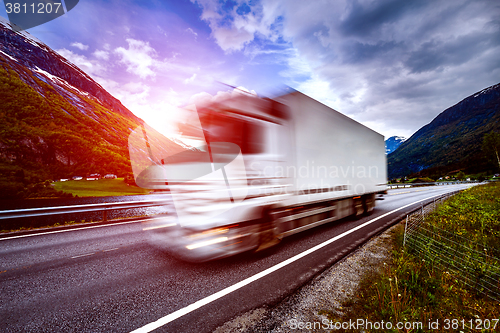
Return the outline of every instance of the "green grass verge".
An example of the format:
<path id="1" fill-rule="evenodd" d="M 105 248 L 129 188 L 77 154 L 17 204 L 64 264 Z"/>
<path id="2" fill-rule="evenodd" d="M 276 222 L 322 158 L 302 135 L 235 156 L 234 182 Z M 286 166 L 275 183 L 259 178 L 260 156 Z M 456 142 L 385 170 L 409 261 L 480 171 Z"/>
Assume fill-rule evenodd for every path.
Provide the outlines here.
<path id="1" fill-rule="evenodd" d="M 83 180 L 73 180 L 62 182 L 54 182 L 54 189 L 82 197 L 114 196 L 131 195 L 137 195 L 148 194 L 149 190 L 132 185 L 127 185 L 123 180 L 123 178 L 119 178 L 115 179 L 103 179 L 91 181 Z"/>
<path id="2" fill-rule="evenodd" d="M 392 263 L 362 277 L 356 297 L 350 299 L 343 304 L 343 308 L 347 309 L 342 318 L 336 318 L 328 308 L 322 311 L 334 323 L 362 320 L 366 320 L 372 323 L 390 322 L 395 326 L 382 332 L 500 332 L 500 303 L 482 293 L 482 287 L 464 284 L 463 267 L 456 269 L 452 267 L 443 268 L 436 264 L 436 255 L 431 255 L 425 251 L 417 251 L 411 247 L 403 247 L 404 224 L 399 224 L 392 238 Z M 463 253 L 463 257 L 476 253 L 475 250 L 486 251 L 491 259 L 488 268 L 496 273 L 496 291 L 500 290 L 500 263 L 498 253 L 500 253 L 500 183 L 473 187 L 449 199 L 426 218 L 426 225 L 444 230 L 448 237 L 460 239 L 460 244 L 472 248 L 468 253 Z M 408 329 L 399 329 L 395 327 L 398 322 L 408 325 Z M 429 236 L 424 247 L 436 241 Z M 380 329 L 368 329 L 364 328 L 364 332 L 380 332 Z M 476 271 L 481 276 L 481 267 L 472 267 L 472 271 Z M 422 323 L 422 327 L 415 325 L 411 323 Z M 353 332 L 360 331 L 346 329 Z"/>

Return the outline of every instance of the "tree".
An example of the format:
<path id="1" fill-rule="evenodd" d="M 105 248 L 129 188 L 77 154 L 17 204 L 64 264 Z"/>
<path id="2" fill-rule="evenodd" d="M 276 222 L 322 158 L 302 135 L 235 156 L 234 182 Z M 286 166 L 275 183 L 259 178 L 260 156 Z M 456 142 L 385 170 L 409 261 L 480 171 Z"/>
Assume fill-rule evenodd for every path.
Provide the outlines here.
<path id="1" fill-rule="evenodd" d="M 500 160 L 499 156 L 500 146 L 500 133 L 496 132 L 490 132 L 484 136 L 482 144 L 482 149 L 486 154 L 491 156 L 493 154 L 496 156 L 497 162 L 500 169 Z"/>

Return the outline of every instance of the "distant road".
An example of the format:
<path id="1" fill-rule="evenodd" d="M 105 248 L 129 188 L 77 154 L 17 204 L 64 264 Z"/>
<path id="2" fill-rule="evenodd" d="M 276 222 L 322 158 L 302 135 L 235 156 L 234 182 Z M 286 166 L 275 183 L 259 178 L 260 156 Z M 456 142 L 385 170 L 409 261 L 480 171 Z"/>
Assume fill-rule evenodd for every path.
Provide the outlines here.
<path id="1" fill-rule="evenodd" d="M 0 239 L 0 326 L 4 332 L 74 332 L 129 332 L 137 329 L 144 332 L 156 327 L 158 332 L 209 332 L 238 315 L 262 305 L 272 306 L 291 293 L 321 271 L 388 226 L 391 221 L 438 195 L 467 187 L 471 185 L 455 185 L 451 186 L 390 189 L 383 201 L 377 201 L 377 206 L 373 214 L 358 220 L 346 220 L 334 222 L 285 239 L 279 246 L 264 254 L 245 254 L 223 260 L 201 264 L 191 264 L 179 261 L 149 245 L 140 221 L 53 233 L 46 233 L 35 236 Z M 322 244 L 324 246 L 314 251 L 310 250 Z M 360 226 L 354 233 L 349 231 Z"/>

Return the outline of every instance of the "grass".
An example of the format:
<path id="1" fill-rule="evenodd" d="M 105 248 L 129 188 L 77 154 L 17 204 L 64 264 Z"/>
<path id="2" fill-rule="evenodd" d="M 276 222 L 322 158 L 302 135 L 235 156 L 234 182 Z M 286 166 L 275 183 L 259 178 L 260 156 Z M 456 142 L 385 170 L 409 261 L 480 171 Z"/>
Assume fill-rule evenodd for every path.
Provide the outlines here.
<path id="1" fill-rule="evenodd" d="M 136 195 L 149 194 L 148 190 L 135 186 L 126 184 L 123 180 L 123 178 L 119 178 L 115 179 L 101 179 L 92 181 L 82 180 L 73 180 L 62 182 L 54 182 L 54 189 L 82 197 L 116 196 L 131 195 Z"/>
<path id="2" fill-rule="evenodd" d="M 417 251 L 415 247 L 409 246 L 403 247 L 404 224 L 399 224 L 392 238 L 392 262 L 362 277 L 356 297 L 346 301 L 343 307 L 348 309 L 341 318 L 335 318 L 333 311 L 326 309 L 322 312 L 335 322 L 355 321 L 361 319 L 373 322 L 390 322 L 394 324 L 394 328 L 383 330 L 390 332 L 460 332 L 491 332 L 500 331 L 500 302 L 489 297 L 483 293 L 484 289 L 474 283 L 464 284 L 464 268 L 449 264 L 445 269 L 439 259 L 446 249 L 435 252 L 429 251 Z M 500 183 L 474 187 L 463 192 L 448 200 L 432 213 L 425 216 L 426 228 L 431 228 L 434 232 L 422 237 L 422 247 L 428 249 L 440 239 L 440 234 L 446 234 L 448 239 L 455 237 L 460 240 L 460 246 L 464 245 L 471 249 L 458 254 L 456 261 L 471 255 L 477 255 L 480 260 L 486 258 L 479 249 L 487 253 L 490 259 L 488 269 L 493 272 L 496 279 L 496 292 L 500 289 L 500 221 Z M 397 322 L 410 323 L 422 323 L 422 327 L 414 326 L 399 330 L 395 327 Z M 468 267 L 468 271 L 475 272 L 481 277 L 481 267 Z M 380 331 L 375 329 L 371 330 L 365 328 L 365 332 Z M 428 328 L 433 322 L 435 327 Z M 496 319 L 496 328 L 492 329 Z M 451 247 L 454 242 L 445 246 Z"/>

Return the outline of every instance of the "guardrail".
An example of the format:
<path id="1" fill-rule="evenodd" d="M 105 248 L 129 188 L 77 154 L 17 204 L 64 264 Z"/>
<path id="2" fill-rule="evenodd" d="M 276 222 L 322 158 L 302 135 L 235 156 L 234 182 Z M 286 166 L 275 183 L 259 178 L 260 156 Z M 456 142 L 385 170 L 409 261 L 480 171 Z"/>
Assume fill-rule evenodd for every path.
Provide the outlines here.
<path id="1" fill-rule="evenodd" d="M 172 200 L 147 200 L 145 201 L 137 201 L 93 204 L 79 205 L 52 207 L 36 208 L 25 209 L 9 210 L 0 211 L 0 220 L 20 218 L 33 217 L 64 214 L 77 213 L 98 212 L 102 211 L 103 215 L 103 221 L 107 221 L 107 212 L 113 210 L 141 208 L 166 205 L 170 205 Z"/>
<path id="2" fill-rule="evenodd" d="M 479 183 L 479 181 L 452 181 L 448 182 L 437 182 L 417 183 L 406 183 L 392 184 L 388 184 L 386 185 L 392 189 L 395 188 L 406 188 L 424 186 L 440 186 L 451 185 L 462 184 L 475 183 Z"/>

